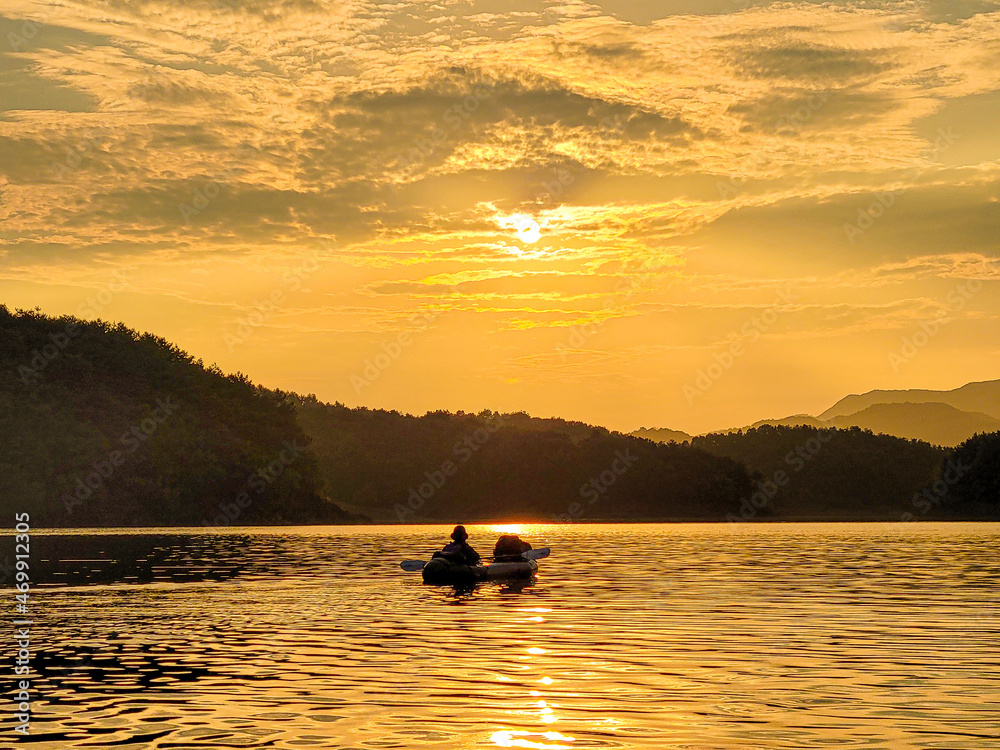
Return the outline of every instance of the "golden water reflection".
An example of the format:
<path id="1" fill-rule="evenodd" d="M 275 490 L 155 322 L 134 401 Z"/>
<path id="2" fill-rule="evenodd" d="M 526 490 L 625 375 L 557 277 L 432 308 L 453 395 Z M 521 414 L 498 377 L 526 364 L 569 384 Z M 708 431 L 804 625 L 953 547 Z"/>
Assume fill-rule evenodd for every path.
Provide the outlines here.
<path id="1" fill-rule="evenodd" d="M 519 535 L 524 533 L 524 526 L 520 524 L 500 524 L 489 527 L 491 532 L 501 534 L 515 534 Z"/>
<path id="2" fill-rule="evenodd" d="M 612 526 L 533 525 L 526 541 L 554 549 L 537 583 L 513 598 L 491 583 L 458 597 L 452 589 L 429 587 L 397 564 L 437 549 L 451 527 L 321 528 L 185 532 L 185 536 L 121 533 L 40 535 L 36 552 L 46 596 L 39 598 L 38 686 L 32 750 L 105 747 L 247 748 L 356 750 L 508 747 L 631 750 L 954 747 L 958 730 L 963 750 L 1000 749 L 995 707 L 1000 701 L 999 651 L 1000 525 L 924 524 L 829 524 Z"/>
<path id="3" fill-rule="evenodd" d="M 554 731 L 539 733 L 532 732 L 503 730 L 493 733 L 491 739 L 496 746 L 503 747 L 533 748 L 539 750 L 572 750 L 571 746 L 557 743 L 574 742 L 574 738 Z M 539 741 L 531 738 L 540 738 L 545 741 Z"/>

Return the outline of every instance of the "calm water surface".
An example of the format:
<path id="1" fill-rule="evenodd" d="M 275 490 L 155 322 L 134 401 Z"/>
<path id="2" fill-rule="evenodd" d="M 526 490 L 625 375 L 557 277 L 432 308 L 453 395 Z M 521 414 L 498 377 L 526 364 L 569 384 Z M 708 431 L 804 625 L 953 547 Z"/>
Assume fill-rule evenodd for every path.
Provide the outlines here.
<path id="1" fill-rule="evenodd" d="M 447 538 L 445 527 L 307 528 L 33 535 L 35 664 L 39 669 L 31 737 L 18 743 L 43 748 L 588 748 L 1000 748 L 1000 524 L 914 524 L 580 525 L 525 526 L 521 534 L 534 545 L 553 547 L 535 584 L 515 590 L 488 583 L 470 594 L 423 586 L 419 575 L 400 571 L 399 560 L 428 557 Z M 487 553 L 501 527 L 470 527 L 474 544 Z"/>

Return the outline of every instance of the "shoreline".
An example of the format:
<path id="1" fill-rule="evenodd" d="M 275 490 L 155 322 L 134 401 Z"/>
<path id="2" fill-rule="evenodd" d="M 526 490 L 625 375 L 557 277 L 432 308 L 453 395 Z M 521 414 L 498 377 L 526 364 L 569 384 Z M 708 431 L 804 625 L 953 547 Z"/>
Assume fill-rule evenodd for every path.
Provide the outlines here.
<path id="1" fill-rule="evenodd" d="M 459 521 L 447 520 L 404 523 L 393 522 L 377 523 L 302 523 L 214 526 L 118 526 L 96 527 L 49 527 L 32 529 L 32 533 L 50 535 L 62 533 L 91 532 L 150 532 L 159 531 L 171 533 L 180 532 L 225 532 L 231 530 L 246 530 L 332 528 L 400 528 L 414 526 L 450 526 L 460 522 L 468 526 L 513 525 L 528 526 L 557 526 L 562 527 L 608 525 L 690 525 L 694 524 L 735 526 L 791 524 L 834 524 L 871 523 L 905 525 L 921 523 L 1000 523 L 1000 518 L 980 518 L 927 518 L 906 520 L 878 518 L 857 518 L 853 519 L 831 518 L 798 518 L 742 521 L 737 522 L 709 519 L 598 519 L 567 522 L 563 521 L 527 520 L 520 521 L 463 519 Z"/>

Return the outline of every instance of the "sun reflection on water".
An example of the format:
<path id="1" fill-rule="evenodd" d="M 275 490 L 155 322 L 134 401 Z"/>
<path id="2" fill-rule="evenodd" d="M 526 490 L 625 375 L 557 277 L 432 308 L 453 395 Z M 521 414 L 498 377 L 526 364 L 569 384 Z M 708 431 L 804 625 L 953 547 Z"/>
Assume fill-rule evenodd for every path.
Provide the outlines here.
<path id="1" fill-rule="evenodd" d="M 493 733 L 491 739 L 496 746 L 503 747 L 535 748 L 541 750 L 569 750 L 569 745 L 552 743 L 575 742 L 574 738 L 553 731 L 541 733 L 503 730 Z M 546 742 L 533 740 L 529 738 L 540 738 Z"/>
<path id="2" fill-rule="evenodd" d="M 919 532 L 900 531 L 895 524 L 776 524 L 735 541 L 714 524 L 645 530 L 598 525 L 576 528 L 563 540 L 544 528 L 527 539 L 556 548 L 550 577 L 520 597 L 503 597 L 490 584 L 459 600 L 406 574 L 382 575 L 386 565 L 428 548 L 442 533 L 424 526 L 386 531 L 386 546 L 371 543 L 372 527 L 140 534 L 129 531 L 39 534 L 37 556 L 53 560 L 40 648 L 50 702 L 41 706 L 36 734 L 55 739 L 40 745 L 79 750 L 100 746 L 160 746 L 247 747 L 267 742 L 271 750 L 300 750 L 332 744 L 356 749 L 500 748 L 658 750 L 668 748 L 917 747 L 958 747 L 946 727 L 962 726 L 964 750 L 998 750 L 992 696 L 999 695 L 992 635 L 974 623 L 996 623 L 1000 608 L 983 604 L 997 590 L 999 527 L 925 522 Z M 95 560 L 120 559 L 125 568 L 78 585 L 61 584 L 55 575 L 86 572 Z M 662 554 L 674 566 L 669 580 L 649 577 L 649 561 Z M 591 579 L 594 549 L 622 550 L 601 562 L 600 586 Z M 152 584 L 126 583 L 152 563 Z M 847 702 L 857 714 L 851 728 L 842 719 Z M 861 563 L 866 571 L 863 590 L 854 590 Z M 825 544 L 834 546 L 830 557 L 815 552 Z M 931 606 L 944 586 L 950 598 Z"/>
<path id="3" fill-rule="evenodd" d="M 508 534 L 520 534 L 524 533 L 524 527 L 520 524 L 498 524 L 490 527 L 490 530 L 495 533 Z"/>

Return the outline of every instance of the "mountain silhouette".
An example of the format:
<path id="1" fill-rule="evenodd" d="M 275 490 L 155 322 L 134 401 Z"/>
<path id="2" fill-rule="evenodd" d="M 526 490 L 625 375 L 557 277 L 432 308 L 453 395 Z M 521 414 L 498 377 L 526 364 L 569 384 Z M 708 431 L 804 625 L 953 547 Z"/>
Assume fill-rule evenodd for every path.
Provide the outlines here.
<path id="1" fill-rule="evenodd" d="M 746 431 L 764 426 L 788 427 L 807 426 L 819 429 L 856 427 L 902 438 L 923 440 L 935 445 L 955 446 L 977 434 L 1000 430 L 1000 380 L 971 383 L 949 391 L 920 389 L 902 390 L 875 390 L 845 397 L 818 416 L 799 414 L 781 418 L 760 420 L 750 425 L 714 431 L 706 434 L 726 434 Z M 691 440 L 685 433 L 665 428 L 642 428 L 629 434 L 662 442 Z"/>
<path id="2" fill-rule="evenodd" d="M 944 403 L 929 402 L 925 403 L 878 403 L 851 415 L 835 417 L 827 422 L 832 426 L 841 427 L 857 426 L 871 431 L 905 438 L 922 440 L 935 445 L 955 446 L 977 433 L 1000 431 L 1000 419 L 978 412 L 963 411 Z"/>
<path id="3" fill-rule="evenodd" d="M 1000 379 L 991 381 L 973 382 L 952 390 L 928 390 L 920 389 L 898 390 L 874 390 L 866 393 L 849 395 L 818 416 L 821 420 L 829 420 L 839 417 L 856 414 L 876 404 L 905 403 L 913 404 L 930 403 L 948 404 L 958 410 L 985 414 L 1000 419 Z"/>
<path id="4" fill-rule="evenodd" d="M 630 433 L 631 435 L 663 443 L 674 442 L 680 443 L 691 441 L 692 435 L 681 431 L 664 428 L 641 428 Z"/>

